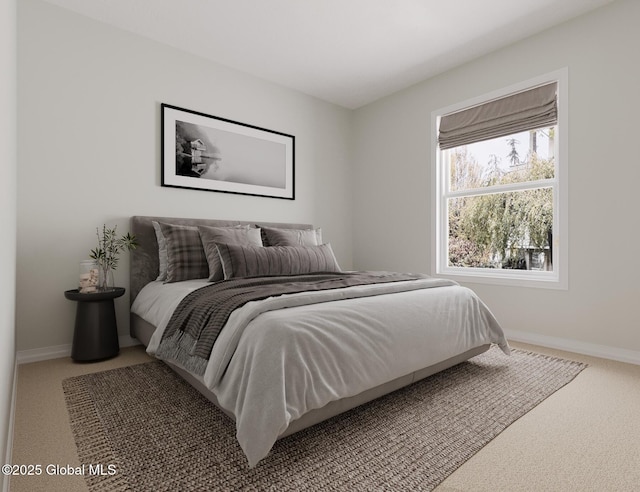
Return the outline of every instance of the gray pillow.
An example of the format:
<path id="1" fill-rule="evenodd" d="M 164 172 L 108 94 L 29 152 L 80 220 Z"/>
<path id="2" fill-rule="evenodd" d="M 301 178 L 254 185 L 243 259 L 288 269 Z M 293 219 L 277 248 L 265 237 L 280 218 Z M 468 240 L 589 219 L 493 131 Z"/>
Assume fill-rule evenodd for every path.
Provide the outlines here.
<path id="1" fill-rule="evenodd" d="M 262 247 L 261 230 L 256 228 L 249 228 L 249 226 L 221 227 L 199 226 L 198 228 L 208 264 L 209 272 L 209 281 L 214 281 L 223 280 L 224 276 L 216 243 L 224 243 L 238 245 Z"/>
<path id="2" fill-rule="evenodd" d="M 322 236 L 321 229 L 294 229 L 278 228 L 262 227 L 267 246 L 314 246 L 322 244 Z"/>
<path id="3" fill-rule="evenodd" d="M 155 231 L 157 241 L 159 254 L 159 274 L 156 280 L 159 281 L 165 281 L 167 277 L 167 252 L 166 241 L 163 234 L 159 224 L 157 221 L 151 221 Z"/>
<path id="4" fill-rule="evenodd" d="M 209 274 L 207 259 L 205 255 L 198 228 L 194 226 L 186 226 L 163 223 L 159 223 L 162 234 L 165 238 L 167 250 L 167 276 L 164 282 L 169 283 L 193 279 L 207 278 Z"/>
<path id="5" fill-rule="evenodd" d="M 297 275 L 322 272 L 341 272 L 329 243 L 317 246 L 289 246 L 255 247 L 218 243 L 217 247 L 222 265 L 225 279 L 256 276 Z"/>

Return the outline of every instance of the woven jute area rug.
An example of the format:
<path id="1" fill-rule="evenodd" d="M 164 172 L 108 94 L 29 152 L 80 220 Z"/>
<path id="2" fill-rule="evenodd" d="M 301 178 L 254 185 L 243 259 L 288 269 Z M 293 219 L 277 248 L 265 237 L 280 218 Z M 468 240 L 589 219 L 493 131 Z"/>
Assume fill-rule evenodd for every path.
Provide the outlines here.
<path id="1" fill-rule="evenodd" d="M 517 350 L 509 358 L 493 347 L 487 353 L 327 421 L 278 441 L 269 455 L 251 470 L 236 440 L 234 423 L 161 362 L 157 361 L 66 379 L 63 385 L 71 423 L 81 463 L 95 472 L 101 464 L 103 473 L 84 473 L 89 491 L 178 491 L 251 490 L 297 491 L 399 490 L 426 491 L 431 490 L 509 425 L 573 379 L 585 368 L 585 364 Z"/>

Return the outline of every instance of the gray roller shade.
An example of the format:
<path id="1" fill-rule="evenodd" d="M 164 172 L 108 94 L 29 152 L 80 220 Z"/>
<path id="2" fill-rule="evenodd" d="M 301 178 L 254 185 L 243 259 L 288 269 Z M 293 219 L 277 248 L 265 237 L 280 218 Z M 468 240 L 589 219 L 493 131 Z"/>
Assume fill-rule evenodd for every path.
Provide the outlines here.
<path id="1" fill-rule="evenodd" d="M 440 124 L 438 141 L 441 149 L 446 149 L 508 135 L 524 131 L 555 125 L 557 121 L 557 82 L 549 84 L 521 92 L 460 111 L 442 116 Z"/>

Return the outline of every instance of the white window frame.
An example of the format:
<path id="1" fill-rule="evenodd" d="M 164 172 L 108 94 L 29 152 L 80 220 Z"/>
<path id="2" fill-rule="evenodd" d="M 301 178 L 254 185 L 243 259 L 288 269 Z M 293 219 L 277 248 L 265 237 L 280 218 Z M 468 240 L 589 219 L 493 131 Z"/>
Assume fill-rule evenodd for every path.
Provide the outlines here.
<path id="1" fill-rule="evenodd" d="M 432 248 L 431 269 L 432 275 L 444 277 L 463 282 L 568 290 L 568 114 L 568 69 L 565 68 L 456 104 L 431 112 L 431 153 L 432 233 Z M 448 194 L 447 177 L 437 140 L 440 118 L 444 115 L 465 109 L 551 82 L 558 82 L 557 96 L 558 117 L 555 146 L 555 171 L 553 180 L 548 180 L 553 186 L 553 272 L 542 271 L 456 267 L 448 266 L 448 227 L 447 200 L 452 194 Z"/>

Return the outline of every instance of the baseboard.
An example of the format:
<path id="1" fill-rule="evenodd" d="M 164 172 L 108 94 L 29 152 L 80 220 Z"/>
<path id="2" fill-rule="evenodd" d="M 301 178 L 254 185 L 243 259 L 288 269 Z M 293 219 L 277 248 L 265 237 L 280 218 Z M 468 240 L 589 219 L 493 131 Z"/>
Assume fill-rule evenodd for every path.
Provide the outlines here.
<path id="1" fill-rule="evenodd" d="M 5 457 L 4 464 L 12 464 L 12 454 L 15 418 L 15 414 L 17 390 L 17 378 L 18 372 L 17 368 L 18 364 L 17 359 L 14 364 L 12 391 L 9 418 L 7 429 L 7 440 L 5 452 Z M 9 492 L 10 488 L 10 481 L 11 477 L 8 475 L 3 476 L 2 488 L 3 492 Z"/>
<path id="2" fill-rule="evenodd" d="M 532 344 L 549 348 L 557 349 L 565 351 L 633 364 L 640 365 L 640 351 L 631 350 L 567 339 L 532 333 L 513 330 L 505 330 L 507 339 L 519 342 Z"/>
<path id="3" fill-rule="evenodd" d="M 23 364 L 59 358 L 70 357 L 72 348 L 72 344 L 67 344 L 63 345 L 60 345 L 20 351 L 16 353 L 17 364 Z M 138 340 L 128 335 L 121 335 L 119 338 L 119 345 L 121 348 L 133 346 L 141 344 Z"/>
<path id="4" fill-rule="evenodd" d="M 561 338 L 514 330 L 505 330 L 506 337 L 510 340 L 586 355 L 628 363 L 640 365 L 640 351 L 631 350 Z M 71 344 L 22 351 L 18 351 L 16 355 L 16 364 L 22 364 L 71 356 Z M 138 340 L 127 335 L 123 335 L 118 337 L 120 347 L 128 347 L 141 344 Z"/>

